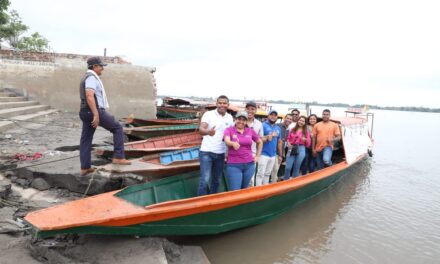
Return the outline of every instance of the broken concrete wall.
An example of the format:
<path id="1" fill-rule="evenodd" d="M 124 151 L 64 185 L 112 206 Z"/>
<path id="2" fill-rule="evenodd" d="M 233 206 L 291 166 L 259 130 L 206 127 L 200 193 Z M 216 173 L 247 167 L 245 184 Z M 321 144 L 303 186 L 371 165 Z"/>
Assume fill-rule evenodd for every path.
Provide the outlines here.
<path id="1" fill-rule="evenodd" d="M 75 112 L 79 110 L 79 83 L 81 78 L 86 70 L 86 61 L 89 56 L 85 55 L 50 53 L 20 52 L 5 50 L 0 50 L 0 88 L 10 88 L 22 90 L 30 99 L 35 99 L 54 108 Z M 132 65 L 118 57 L 101 57 L 108 65 L 103 72 L 102 79 L 108 96 L 110 107 L 109 112 L 120 118 L 132 114 L 140 118 L 154 118 L 156 114 L 156 88 L 152 68 Z"/>

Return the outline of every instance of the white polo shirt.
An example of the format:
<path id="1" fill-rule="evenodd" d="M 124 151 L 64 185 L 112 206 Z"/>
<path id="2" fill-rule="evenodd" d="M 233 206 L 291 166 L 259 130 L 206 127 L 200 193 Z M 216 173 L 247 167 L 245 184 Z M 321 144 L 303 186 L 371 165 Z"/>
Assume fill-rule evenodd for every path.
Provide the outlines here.
<path id="1" fill-rule="evenodd" d="M 208 152 L 212 152 L 217 154 L 221 154 L 226 152 L 226 146 L 223 140 L 224 136 L 224 130 L 230 126 L 234 125 L 232 116 L 228 112 L 223 116 L 218 113 L 217 109 L 213 109 L 215 110 L 208 111 L 203 114 L 201 121 L 201 123 L 208 123 L 208 130 L 215 126 L 215 130 L 216 132 L 214 136 L 207 135 L 203 136 L 203 140 L 200 149 L 202 151 Z"/>
<path id="2" fill-rule="evenodd" d="M 296 122 L 292 122 L 288 127 L 287 133 L 291 131 L 290 130 L 294 128 L 296 126 Z"/>
<path id="3" fill-rule="evenodd" d="M 264 136 L 263 130 L 263 126 L 261 122 L 258 120 L 254 118 L 253 122 L 250 125 L 248 122 L 248 127 L 252 128 L 257 134 L 260 138 Z M 256 143 L 254 142 L 252 142 L 252 152 L 255 157 L 257 149 L 256 147 Z"/>

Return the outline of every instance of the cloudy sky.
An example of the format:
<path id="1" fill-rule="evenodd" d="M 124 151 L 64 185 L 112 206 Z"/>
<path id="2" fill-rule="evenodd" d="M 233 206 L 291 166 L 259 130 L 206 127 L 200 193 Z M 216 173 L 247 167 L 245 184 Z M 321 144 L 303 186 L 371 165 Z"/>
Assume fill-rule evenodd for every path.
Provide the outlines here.
<path id="1" fill-rule="evenodd" d="M 136 65 L 155 66 L 159 94 L 186 96 L 215 96 L 225 94 L 233 98 L 276 99 L 308 101 L 376 104 L 386 106 L 423 106 L 440 108 L 440 1 L 337 0 L 329 1 L 246 1 L 234 0 L 211 1 L 205 0 L 170 1 L 98 0 L 93 1 L 41 0 L 37 1 L 21 0 L 12 0 L 11 8 L 17 10 L 26 24 L 31 27 L 30 32 L 38 31 L 50 40 L 52 48 L 57 52 L 62 52 L 101 55 L 105 47 L 109 56 L 122 55 Z"/>

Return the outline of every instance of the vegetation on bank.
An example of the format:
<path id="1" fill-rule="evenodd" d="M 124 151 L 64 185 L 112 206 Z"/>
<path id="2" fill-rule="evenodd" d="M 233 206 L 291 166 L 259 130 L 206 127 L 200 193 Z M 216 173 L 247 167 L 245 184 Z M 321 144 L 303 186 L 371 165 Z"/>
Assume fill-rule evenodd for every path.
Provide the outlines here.
<path id="1" fill-rule="evenodd" d="M 41 35 L 37 32 L 35 32 L 27 36 L 23 35 L 29 30 L 29 27 L 23 23 L 21 18 L 16 10 L 10 10 L 8 13 L 8 8 L 10 4 L 10 0 L 0 0 L 0 45 L 2 41 L 7 42 L 11 47 L 17 50 L 25 51 L 38 52 L 42 52 L 49 51 L 49 41 L 45 37 Z"/>
<path id="2" fill-rule="evenodd" d="M 427 112 L 440 113 L 440 108 L 415 107 L 413 106 L 402 106 L 398 107 L 394 106 L 383 106 L 363 104 L 358 104 L 352 105 L 344 103 L 322 103 L 314 101 L 310 102 L 289 101 L 281 100 L 267 100 L 266 103 L 281 104 L 286 104 L 290 105 L 299 104 L 308 104 L 312 105 L 333 107 L 352 108 L 362 108 L 366 105 L 369 109 L 386 110 L 402 111 L 421 112 Z M 202 100 L 213 101 L 216 99 L 212 97 L 204 97 L 186 96 L 186 98 L 193 100 Z M 169 95 L 159 95 L 156 97 L 161 98 L 166 97 Z M 231 101 L 244 101 L 241 99 L 232 99 L 231 97 Z M 179 97 L 177 96 L 168 96 L 171 97 Z"/>

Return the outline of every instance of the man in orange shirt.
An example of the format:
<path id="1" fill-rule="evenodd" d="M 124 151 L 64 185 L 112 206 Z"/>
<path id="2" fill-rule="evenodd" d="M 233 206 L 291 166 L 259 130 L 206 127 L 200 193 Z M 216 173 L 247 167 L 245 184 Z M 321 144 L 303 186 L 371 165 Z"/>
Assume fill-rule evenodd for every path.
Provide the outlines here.
<path id="1" fill-rule="evenodd" d="M 317 157 L 318 169 L 322 169 L 323 167 L 327 167 L 332 165 L 332 161 L 333 143 L 341 139 L 340 130 L 337 124 L 331 121 L 330 120 L 330 110 L 324 109 L 322 115 L 322 121 L 318 123 L 313 127 L 312 134 L 312 146 L 313 156 Z"/>

